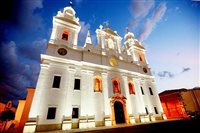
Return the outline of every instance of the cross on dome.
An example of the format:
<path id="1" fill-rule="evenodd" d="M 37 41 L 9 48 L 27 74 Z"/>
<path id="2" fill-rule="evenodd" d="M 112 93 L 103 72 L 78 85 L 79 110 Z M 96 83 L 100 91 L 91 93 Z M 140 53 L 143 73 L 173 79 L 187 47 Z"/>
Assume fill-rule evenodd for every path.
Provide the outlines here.
<path id="1" fill-rule="evenodd" d="M 126 33 L 130 32 L 129 31 L 128 27 L 124 28 L 126 29 Z"/>
<path id="2" fill-rule="evenodd" d="M 72 8 L 73 5 L 72 1 L 69 1 L 69 6 L 71 6 Z"/>
<path id="3" fill-rule="evenodd" d="M 109 22 L 107 21 L 103 22 L 106 24 L 106 28 L 108 28 Z"/>

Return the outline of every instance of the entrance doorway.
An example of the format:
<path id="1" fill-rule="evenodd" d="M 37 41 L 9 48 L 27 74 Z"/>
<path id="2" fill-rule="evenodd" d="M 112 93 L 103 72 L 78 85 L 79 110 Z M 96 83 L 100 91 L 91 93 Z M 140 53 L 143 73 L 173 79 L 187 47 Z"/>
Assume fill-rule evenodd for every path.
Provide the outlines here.
<path id="1" fill-rule="evenodd" d="M 114 104 L 115 119 L 117 125 L 118 124 L 121 123 L 125 123 L 124 111 L 123 106 L 121 102 L 116 101 Z"/>

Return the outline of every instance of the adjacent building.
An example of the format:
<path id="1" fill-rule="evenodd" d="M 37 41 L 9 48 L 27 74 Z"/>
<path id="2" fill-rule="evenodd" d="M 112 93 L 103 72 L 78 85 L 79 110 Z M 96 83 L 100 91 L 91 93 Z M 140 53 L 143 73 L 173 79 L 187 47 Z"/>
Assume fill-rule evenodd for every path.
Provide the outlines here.
<path id="1" fill-rule="evenodd" d="M 0 101 L 0 114 L 5 111 L 10 110 L 13 112 L 16 112 L 16 108 L 11 105 L 13 105 L 12 101 L 8 101 L 5 105 L 5 103 L 1 103 Z"/>
<path id="2" fill-rule="evenodd" d="M 1 122 L 0 120 L 0 131 L 4 132 L 22 132 L 25 124 L 28 119 L 28 117 L 32 101 L 35 89 L 33 88 L 27 88 L 27 95 L 25 100 L 18 100 L 18 104 L 17 109 L 13 107 L 12 108 L 12 103 L 10 100 L 6 105 L 1 103 L 0 104 L 0 117 L 3 111 L 8 111 L 10 110 L 15 114 L 14 119 L 6 122 Z"/>
<path id="3" fill-rule="evenodd" d="M 162 104 L 163 109 L 165 114 L 168 119 L 181 118 L 187 118 L 192 117 L 189 115 L 195 115 L 200 114 L 200 88 L 195 88 L 191 89 L 181 89 L 171 90 L 167 90 L 159 94 Z"/>
<path id="4" fill-rule="evenodd" d="M 146 51 L 143 45 L 135 38 L 133 33 L 127 31 L 127 32 L 124 36 L 124 43 L 122 46 L 122 37 L 115 31 L 109 28 L 108 24 L 104 28 L 101 24 L 97 30 L 96 28 L 96 33 L 98 44 L 92 44 L 91 37 L 89 31 L 86 38 L 80 38 L 85 40 L 85 43 L 83 47 L 77 44 L 78 40 L 78 35 L 80 31 L 81 27 L 75 11 L 70 5 L 61 12 L 60 10 L 53 18 L 53 27 L 50 39 L 47 46 L 46 54 L 41 54 L 41 68 L 30 112 L 26 124 L 24 128 L 24 132 L 30 132 L 50 130 L 61 129 L 63 130 L 75 128 L 86 128 L 102 126 L 113 126 L 117 124 L 124 123 L 129 124 L 134 123 L 154 121 L 163 119 L 163 111 L 157 90 L 154 78 L 152 75 L 151 70 L 146 58 Z"/>
<path id="5" fill-rule="evenodd" d="M 32 103 L 33 98 L 35 90 L 35 88 L 27 88 L 27 95 L 25 100 L 18 100 L 18 105 L 15 115 L 15 120 L 17 123 L 17 125 L 15 127 L 21 130 L 23 130 L 25 124 L 28 119 L 28 117 Z"/>

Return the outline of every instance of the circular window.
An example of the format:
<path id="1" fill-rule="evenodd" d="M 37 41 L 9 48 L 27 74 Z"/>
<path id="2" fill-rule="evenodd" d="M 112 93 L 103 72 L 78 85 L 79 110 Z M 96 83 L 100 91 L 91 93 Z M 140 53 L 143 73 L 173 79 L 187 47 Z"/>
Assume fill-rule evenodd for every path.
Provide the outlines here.
<path id="1" fill-rule="evenodd" d="M 146 68 L 143 68 L 143 70 L 146 74 L 148 72 Z"/>
<path id="2" fill-rule="evenodd" d="M 59 54 L 63 56 L 67 54 L 67 50 L 63 48 L 59 48 L 58 51 Z"/>
<path id="3" fill-rule="evenodd" d="M 118 64 L 116 59 L 113 57 L 111 57 L 109 61 L 110 65 L 112 66 L 116 66 Z"/>

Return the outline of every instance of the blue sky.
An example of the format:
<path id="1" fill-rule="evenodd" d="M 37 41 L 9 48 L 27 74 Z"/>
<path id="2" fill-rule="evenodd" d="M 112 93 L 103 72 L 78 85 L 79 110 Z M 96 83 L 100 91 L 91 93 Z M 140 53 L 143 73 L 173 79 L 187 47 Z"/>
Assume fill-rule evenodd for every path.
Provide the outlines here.
<path id="1" fill-rule="evenodd" d="M 96 36 L 95 31 L 101 23 L 104 27 L 107 20 L 111 29 L 116 30 L 121 37 L 124 37 L 126 27 L 128 27 L 130 31 L 134 33 L 135 37 L 141 41 L 146 48 L 147 52 L 147 59 L 149 64 L 156 79 L 158 93 L 168 89 L 191 88 L 198 86 L 200 86 L 200 78 L 199 61 L 200 55 L 199 51 L 200 25 L 200 2 L 188 0 L 73 0 L 73 7 L 76 12 L 76 16 L 80 18 L 80 22 L 82 27 L 79 37 L 79 45 L 83 45 L 87 31 L 89 30 L 91 34 L 93 43 L 96 44 Z M 26 95 L 26 87 L 35 87 L 40 68 L 40 54 L 45 53 L 46 45 L 50 37 L 52 25 L 52 17 L 56 15 L 58 11 L 63 9 L 70 2 L 67 0 L 23 0 L 15 1 L 0 3 L 1 7 L 0 16 L 0 31 L 1 35 L 0 42 L 0 62 L 1 60 L 0 71 L 1 75 L 0 82 L 0 100 L 3 101 L 23 99 Z M 7 11 L 3 10 L 2 7 L 6 7 Z"/>

